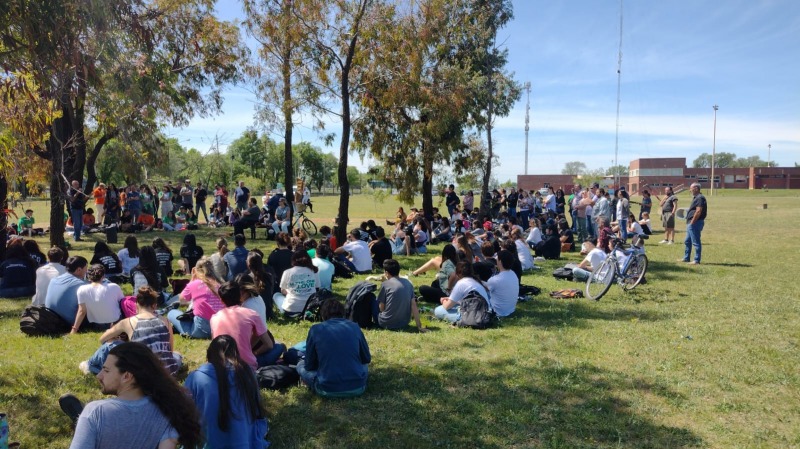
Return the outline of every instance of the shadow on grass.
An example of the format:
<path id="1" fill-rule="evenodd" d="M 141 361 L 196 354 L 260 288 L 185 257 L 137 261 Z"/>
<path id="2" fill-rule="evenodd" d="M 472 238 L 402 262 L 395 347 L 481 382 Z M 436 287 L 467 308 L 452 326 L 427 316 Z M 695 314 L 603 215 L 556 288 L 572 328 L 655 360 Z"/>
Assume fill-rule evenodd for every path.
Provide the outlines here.
<path id="1" fill-rule="evenodd" d="M 740 263 L 710 263 L 702 262 L 703 265 L 714 266 L 728 267 L 739 268 L 751 268 L 754 266 L 750 264 Z"/>
<path id="2" fill-rule="evenodd" d="M 414 366 L 382 365 L 371 370 L 369 387 L 362 398 L 343 400 L 324 400 L 301 391 L 297 401 L 284 402 L 272 411 L 272 442 L 281 447 L 369 448 L 376 447 L 399 448 L 436 448 L 440 447 L 489 449 L 543 447 L 593 448 L 598 447 L 633 448 L 681 448 L 702 446 L 702 438 L 687 429 L 663 425 L 636 413 L 632 397 L 653 396 L 672 401 L 685 399 L 665 386 L 586 364 L 567 367 L 554 360 L 470 360 L 455 357 L 434 365 Z"/>
<path id="3" fill-rule="evenodd" d="M 582 328 L 591 327 L 591 320 L 620 321 L 628 321 L 635 319 L 642 321 L 656 321 L 669 318 L 667 314 L 650 311 L 645 311 L 634 308 L 622 308 L 616 307 L 611 310 L 599 308 L 587 299 L 544 300 L 540 294 L 539 299 L 518 305 L 517 309 L 513 315 L 501 320 L 502 327 L 521 327 L 536 326 L 546 328 L 568 326 Z"/>

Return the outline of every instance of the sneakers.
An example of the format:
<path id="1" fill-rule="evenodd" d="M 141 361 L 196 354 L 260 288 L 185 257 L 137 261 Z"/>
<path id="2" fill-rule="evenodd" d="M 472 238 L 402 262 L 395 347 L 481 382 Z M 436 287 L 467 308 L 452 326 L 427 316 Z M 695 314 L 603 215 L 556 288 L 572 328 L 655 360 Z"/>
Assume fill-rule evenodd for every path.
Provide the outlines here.
<path id="1" fill-rule="evenodd" d="M 671 240 L 666 243 L 669 245 L 671 245 L 675 243 L 673 242 L 675 241 Z"/>
<path id="2" fill-rule="evenodd" d="M 665 239 L 661 241 L 660 240 L 659 244 L 667 244 L 671 241 Z"/>
<path id="3" fill-rule="evenodd" d="M 691 262 L 686 263 L 689 265 L 699 265 L 699 262 L 695 261 L 691 261 Z"/>
<path id="4" fill-rule="evenodd" d="M 79 363 L 78 367 L 81 372 L 86 375 L 90 375 L 91 373 L 89 366 L 88 361 L 83 361 Z"/>
<path id="5" fill-rule="evenodd" d="M 59 399 L 59 405 L 62 410 L 66 415 L 70 417 L 74 425 L 76 424 L 79 416 L 83 409 L 83 405 L 77 397 L 71 394 L 63 394 Z"/>

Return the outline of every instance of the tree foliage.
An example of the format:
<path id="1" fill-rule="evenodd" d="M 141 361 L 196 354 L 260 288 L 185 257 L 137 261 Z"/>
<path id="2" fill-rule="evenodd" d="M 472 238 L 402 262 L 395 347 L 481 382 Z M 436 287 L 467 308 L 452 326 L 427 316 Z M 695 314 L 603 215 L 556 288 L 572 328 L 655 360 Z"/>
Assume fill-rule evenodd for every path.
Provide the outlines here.
<path id="1" fill-rule="evenodd" d="M 577 176 L 582 174 L 587 171 L 587 167 L 585 163 L 580 161 L 572 161 L 565 163 L 565 167 L 561 170 L 561 174 L 568 175 L 573 175 Z"/>
<path id="2" fill-rule="evenodd" d="M 758 156 L 740 157 L 733 153 L 723 152 L 715 153 L 714 160 L 714 164 L 716 168 L 735 168 L 758 167 L 764 167 L 769 166 L 768 162 L 762 159 Z M 710 168 L 712 164 L 712 155 L 708 153 L 703 153 L 695 159 L 691 165 L 695 168 Z"/>

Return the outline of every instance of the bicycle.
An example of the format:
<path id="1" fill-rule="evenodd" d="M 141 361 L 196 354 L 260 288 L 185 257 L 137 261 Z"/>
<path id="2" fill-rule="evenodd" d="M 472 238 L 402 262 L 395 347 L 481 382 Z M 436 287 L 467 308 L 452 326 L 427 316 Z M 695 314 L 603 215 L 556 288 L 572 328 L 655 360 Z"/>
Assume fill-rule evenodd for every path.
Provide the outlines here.
<path id="1" fill-rule="evenodd" d="M 303 210 L 298 209 L 294 215 L 294 220 L 292 226 L 293 228 L 298 227 L 298 222 L 303 230 L 309 235 L 316 235 L 318 231 L 317 230 L 317 225 L 309 218 L 305 215 Z"/>
<path id="2" fill-rule="evenodd" d="M 623 248 L 624 240 L 615 237 L 613 249 L 606 259 L 598 268 L 594 269 L 587 281 L 585 291 L 586 297 L 598 301 L 609 290 L 611 285 L 615 280 L 624 291 L 629 291 L 639 285 L 644 277 L 648 266 L 648 260 L 642 249 L 633 245 L 627 250 Z M 624 260 L 620 261 L 618 253 L 625 256 Z"/>

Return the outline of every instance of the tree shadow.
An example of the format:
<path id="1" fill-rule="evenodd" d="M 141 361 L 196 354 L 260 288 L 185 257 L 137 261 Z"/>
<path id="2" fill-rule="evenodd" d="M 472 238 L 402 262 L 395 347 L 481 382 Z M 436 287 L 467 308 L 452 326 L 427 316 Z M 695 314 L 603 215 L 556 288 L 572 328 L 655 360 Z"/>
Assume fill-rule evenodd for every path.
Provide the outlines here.
<path id="1" fill-rule="evenodd" d="M 613 321 L 629 321 L 633 319 L 644 321 L 656 321 L 668 318 L 667 314 L 651 311 L 645 311 L 634 308 L 624 308 L 616 307 L 612 309 L 606 309 L 600 308 L 584 299 L 571 299 L 557 300 L 536 300 L 519 304 L 515 312 L 510 317 L 502 318 L 500 323 L 504 327 L 523 327 L 534 326 L 545 328 L 569 326 L 580 328 L 592 327 L 590 321 L 596 320 Z"/>
<path id="2" fill-rule="evenodd" d="M 753 266 L 754 265 L 743 263 L 710 263 L 702 262 L 702 265 L 715 266 L 727 267 L 738 268 L 752 268 Z"/>
<path id="3" fill-rule="evenodd" d="M 342 400 L 326 400 L 313 396 L 307 390 L 296 393 L 309 400 L 285 401 L 272 408 L 272 442 L 280 447 L 338 447 L 437 448 L 442 447 L 491 449 L 541 447 L 593 448 L 598 447 L 633 448 L 681 448 L 702 446 L 703 440 L 689 429 L 659 424 L 635 412 L 631 397 L 644 396 L 681 403 L 685 398 L 662 384 L 581 363 L 568 368 L 556 360 L 479 359 L 456 358 L 414 366 L 380 365 L 371 370 L 369 387 L 362 398 Z M 276 423 L 293 423 L 284 427 Z"/>

